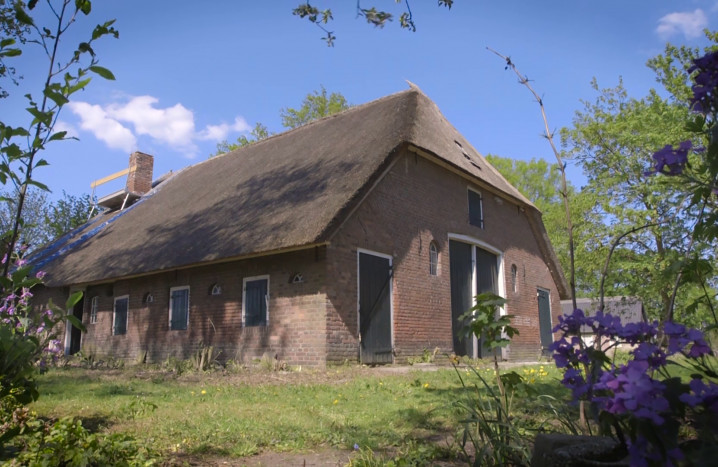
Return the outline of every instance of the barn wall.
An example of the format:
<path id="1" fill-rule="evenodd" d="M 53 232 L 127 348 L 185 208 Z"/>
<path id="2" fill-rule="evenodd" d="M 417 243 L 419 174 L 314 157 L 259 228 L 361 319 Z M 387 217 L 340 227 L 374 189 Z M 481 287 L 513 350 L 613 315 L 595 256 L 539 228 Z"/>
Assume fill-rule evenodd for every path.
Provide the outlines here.
<path id="1" fill-rule="evenodd" d="M 325 315 L 326 301 L 323 285 L 325 271 L 323 262 L 315 249 L 162 273 L 113 283 L 87 287 L 83 321 L 88 331 L 83 335 L 82 348 L 84 352 L 135 360 L 146 352 L 148 361 L 161 361 L 171 356 L 186 359 L 203 346 L 212 346 L 221 351 L 220 359 L 249 360 L 267 353 L 291 364 L 321 366 L 325 364 Z M 242 290 L 244 278 L 269 275 L 269 322 L 267 326 L 242 327 Z M 189 322 L 186 330 L 169 330 L 170 287 L 190 286 Z M 114 298 L 129 294 L 129 312 L 127 333 L 123 335 L 112 335 Z M 96 295 L 98 299 L 97 323 L 90 323 L 90 311 L 92 300 Z M 221 295 L 210 295 L 214 283 L 222 287 Z M 298 283 L 289 282 L 297 273 L 301 273 L 303 280 Z M 152 294 L 152 302 L 146 303 L 147 294 Z"/>
<path id="2" fill-rule="evenodd" d="M 537 286 L 549 290 L 553 319 L 560 313 L 559 295 L 550 272 L 542 258 L 525 213 L 516 205 L 495 195 L 421 156 L 405 151 L 334 237 L 327 251 L 328 284 L 327 343 L 330 361 L 358 358 L 357 324 L 357 248 L 365 249 L 392 256 L 394 266 L 393 301 L 394 350 L 397 362 L 404 361 L 407 357 L 420 355 L 426 350 L 449 354 L 453 351 L 451 316 L 449 234 L 470 237 L 503 253 L 502 288 L 507 299 L 506 312 L 515 316 L 514 325 L 521 333 L 514 339 L 506 355 L 512 360 L 533 360 L 540 356 L 540 343 L 536 292 Z M 483 194 L 484 229 L 469 224 L 467 190 L 471 187 Z M 429 244 L 435 241 L 439 251 L 438 276 L 431 276 L 429 269 Z M 513 291 L 510 274 L 511 265 L 517 265 L 517 290 Z"/>

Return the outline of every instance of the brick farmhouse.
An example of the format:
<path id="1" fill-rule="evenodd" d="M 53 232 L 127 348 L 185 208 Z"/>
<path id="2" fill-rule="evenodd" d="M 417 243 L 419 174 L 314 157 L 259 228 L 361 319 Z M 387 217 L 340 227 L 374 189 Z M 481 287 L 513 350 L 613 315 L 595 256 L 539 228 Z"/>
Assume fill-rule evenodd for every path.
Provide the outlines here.
<path id="1" fill-rule="evenodd" d="M 68 325 L 65 335 L 65 352 L 85 351 L 101 356 L 159 361 L 171 356 L 185 359 L 205 345 L 221 351 L 220 358 L 243 360 L 269 354 L 291 364 L 322 366 L 347 360 L 368 363 L 402 362 L 427 350 L 479 357 L 485 354 L 480 342 L 462 335 L 458 317 L 470 307 L 475 294 L 491 290 L 508 299 L 500 312 L 511 314 L 520 332 L 502 357 L 512 360 L 535 359 L 552 340 L 551 328 L 561 310 L 560 299 L 568 296 L 566 284 L 536 207 L 500 175 L 445 118 L 432 101 L 414 87 L 207 160 L 153 181 L 151 156 L 137 152 L 131 156 L 126 188 L 99 201 L 107 208 L 101 215 L 31 256 L 36 269 L 46 271 L 46 287 L 35 294 L 38 306 L 50 298 L 61 304 L 72 291 L 84 290 L 83 300 L 72 311 L 88 328 L 84 334 Z"/>

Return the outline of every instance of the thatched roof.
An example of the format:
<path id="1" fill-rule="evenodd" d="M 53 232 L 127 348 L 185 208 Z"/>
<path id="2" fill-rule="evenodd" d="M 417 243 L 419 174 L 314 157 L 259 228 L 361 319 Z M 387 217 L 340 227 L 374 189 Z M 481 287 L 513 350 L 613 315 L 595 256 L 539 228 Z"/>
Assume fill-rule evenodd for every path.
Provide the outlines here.
<path id="1" fill-rule="evenodd" d="M 176 173 L 128 208 L 98 216 L 92 222 L 39 252 L 31 261 L 47 273 L 46 283 L 50 286 L 90 283 L 268 252 L 280 251 L 325 242 L 400 147 L 409 144 L 438 158 L 520 205 L 538 213 L 534 206 L 499 174 L 444 117 L 434 103 L 416 88 L 408 90 L 365 104 L 194 165 Z M 547 261 L 560 278 L 560 269 L 555 258 Z M 549 246 L 546 254 L 554 254 Z"/>

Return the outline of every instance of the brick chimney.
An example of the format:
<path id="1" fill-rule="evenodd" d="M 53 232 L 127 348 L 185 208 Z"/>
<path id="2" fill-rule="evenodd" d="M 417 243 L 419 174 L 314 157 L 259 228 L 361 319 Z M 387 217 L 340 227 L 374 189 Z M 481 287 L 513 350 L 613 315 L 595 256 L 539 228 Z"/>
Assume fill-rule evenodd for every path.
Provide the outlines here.
<path id="1" fill-rule="evenodd" d="M 129 165 L 130 171 L 127 177 L 126 186 L 126 191 L 140 196 L 150 191 L 152 187 L 153 167 L 153 156 L 140 152 L 135 152 L 130 155 Z"/>

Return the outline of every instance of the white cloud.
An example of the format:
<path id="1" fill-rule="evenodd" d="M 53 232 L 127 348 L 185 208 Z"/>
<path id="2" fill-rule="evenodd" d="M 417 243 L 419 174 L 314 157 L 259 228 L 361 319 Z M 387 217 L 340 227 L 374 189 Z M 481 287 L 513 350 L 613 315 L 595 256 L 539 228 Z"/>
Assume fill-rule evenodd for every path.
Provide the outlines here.
<path id="1" fill-rule="evenodd" d="M 708 18 L 701 8 L 691 12 L 676 12 L 668 14 L 659 19 L 659 24 L 656 31 L 661 37 L 665 39 L 678 34 L 683 34 L 687 39 L 700 37 L 703 29 L 708 26 Z"/>
<path id="2" fill-rule="evenodd" d="M 91 132 L 111 148 L 123 150 L 129 152 L 137 148 L 137 136 L 147 136 L 154 142 L 166 145 L 190 158 L 196 156 L 198 149 L 195 140 L 220 141 L 226 139 L 229 132 L 247 132 L 252 129 L 242 117 L 236 117 L 232 124 L 222 123 L 215 125 L 208 125 L 201 131 L 196 130 L 193 112 L 179 103 L 171 107 L 159 107 L 157 98 L 147 95 L 131 97 L 124 102 L 116 102 L 103 107 L 83 102 L 74 102 L 69 104 L 71 111 L 81 118 L 80 128 Z M 133 128 L 134 132 L 125 126 L 127 123 Z"/>
<path id="3" fill-rule="evenodd" d="M 243 117 L 237 117 L 232 125 L 225 123 L 217 125 L 207 125 L 203 131 L 199 135 L 199 139 L 218 141 L 225 140 L 230 131 L 239 132 L 248 132 L 252 129 Z"/>
<path id="4" fill-rule="evenodd" d="M 149 96 L 139 96 L 133 98 L 125 104 L 111 104 L 107 109 L 109 115 L 118 120 L 131 123 L 134 127 L 137 134 L 142 135 L 147 135 L 156 140 L 177 148 L 191 145 L 195 131 L 194 114 L 179 103 L 171 107 L 165 108 L 156 108 L 159 99 Z"/>
<path id="5" fill-rule="evenodd" d="M 76 128 L 70 124 L 62 120 L 58 120 L 53 127 L 53 131 L 56 132 L 67 131 L 66 138 L 76 138 L 79 136 Z"/>
<path id="6" fill-rule="evenodd" d="M 80 128 L 91 132 L 109 147 L 115 149 L 121 149 L 126 152 L 130 152 L 135 149 L 137 142 L 135 137 L 130 130 L 114 119 L 109 117 L 105 109 L 98 105 L 93 105 L 83 102 L 70 102 L 67 107 L 74 113 L 79 116 L 81 121 Z"/>

